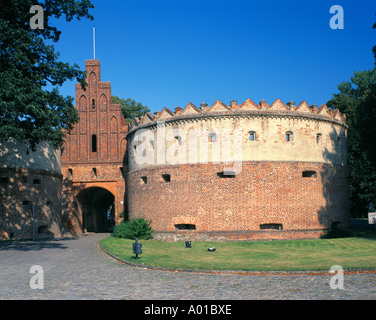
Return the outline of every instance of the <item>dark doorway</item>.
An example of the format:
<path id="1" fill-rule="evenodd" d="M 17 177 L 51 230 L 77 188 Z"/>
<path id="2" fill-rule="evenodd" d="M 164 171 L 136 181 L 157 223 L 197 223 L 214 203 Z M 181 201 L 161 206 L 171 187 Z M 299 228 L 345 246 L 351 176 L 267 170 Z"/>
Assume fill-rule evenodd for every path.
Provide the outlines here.
<path id="1" fill-rule="evenodd" d="M 113 194 L 105 189 L 98 187 L 93 187 L 84 190 L 80 192 L 77 198 L 81 206 L 83 225 L 83 232 L 108 232 L 112 231 L 115 224 L 114 213 L 114 198 Z"/>

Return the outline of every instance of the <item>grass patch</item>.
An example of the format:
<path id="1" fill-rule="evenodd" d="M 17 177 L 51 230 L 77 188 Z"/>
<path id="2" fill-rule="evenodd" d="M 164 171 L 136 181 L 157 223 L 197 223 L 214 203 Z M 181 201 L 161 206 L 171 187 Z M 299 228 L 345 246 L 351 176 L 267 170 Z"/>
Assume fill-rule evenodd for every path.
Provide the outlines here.
<path id="1" fill-rule="evenodd" d="M 152 240 L 142 240 L 143 250 L 139 260 L 135 260 L 135 256 L 132 252 L 132 245 L 134 241 L 130 240 L 111 237 L 101 240 L 102 247 L 109 252 L 126 261 L 157 267 L 183 269 L 212 270 L 261 271 L 288 271 L 327 270 L 334 265 L 339 265 L 346 269 L 376 269 L 376 237 L 360 237 L 355 236 L 347 238 L 308 240 L 287 240 L 260 242 L 192 242 L 192 248 L 186 248 L 184 242 L 163 242 Z M 207 249 L 212 246 L 216 247 L 216 251 L 209 253 Z"/>

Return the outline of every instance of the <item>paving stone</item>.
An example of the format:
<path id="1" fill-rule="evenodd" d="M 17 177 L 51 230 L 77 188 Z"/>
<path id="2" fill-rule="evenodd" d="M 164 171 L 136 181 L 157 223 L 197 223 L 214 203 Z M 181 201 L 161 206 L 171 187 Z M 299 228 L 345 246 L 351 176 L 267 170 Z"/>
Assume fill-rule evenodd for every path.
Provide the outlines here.
<path id="1" fill-rule="evenodd" d="M 97 245 L 98 241 L 109 234 L 93 234 L 78 238 L 30 242 L 6 242 L 0 243 L 0 299 L 45 299 L 49 300 L 58 299 L 80 300 L 91 299 L 139 299 L 164 300 L 177 299 L 194 300 L 206 299 L 221 300 L 268 299 L 328 299 L 333 300 L 352 299 L 376 299 L 376 274 L 372 273 L 352 274 L 344 274 L 344 290 L 332 290 L 329 285 L 330 275 L 308 275 L 304 274 L 288 275 L 260 275 L 208 274 L 160 271 L 134 267 L 120 263 L 103 253 Z M 34 290 L 30 288 L 29 282 L 33 274 L 29 273 L 31 265 L 42 265 L 44 272 L 44 289 Z"/>

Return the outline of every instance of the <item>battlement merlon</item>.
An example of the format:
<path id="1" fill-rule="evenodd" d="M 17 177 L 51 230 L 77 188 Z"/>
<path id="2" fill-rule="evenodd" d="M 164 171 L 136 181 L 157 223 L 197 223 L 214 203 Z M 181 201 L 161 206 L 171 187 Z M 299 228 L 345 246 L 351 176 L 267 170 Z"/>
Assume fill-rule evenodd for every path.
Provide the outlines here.
<path id="1" fill-rule="evenodd" d="M 165 106 L 161 112 L 157 111 L 152 114 L 148 112 L 140 119 L 135 118 L 130 125 L 130 131 L 136 130 L 141 127 L 148 126 L 154 124 L 158 121 L 164 121 L 168 122 L 188 118 L 196 118 L 220 116 L 242 115 L 265 116 L 275 116 L 298 117 L 314 119 L 323 121 L 327 121 L 341 125 L 347 129 L 346 119 L 346 115 L 341 113 L 338 109 L 329 109 L 325 104 L 318 107 L 315 105 L 309 106 L 306 101 L 302 101 L 299 105 L 295 106 L 295 104 L 292 100 L 285 104 L 279 99 L 275 100 L 270 106 L 264 99 L 258 105 L 248 98 L 240 105 L 233 99 L 230 105 L 226 105 L 221 100 L 217 100 L 210 108 L 204 101 L 201 105 L 201 109 L 197 107 L 191 102 L 183 109 L 179 107 L 175 108 L 175 113 Z"/>

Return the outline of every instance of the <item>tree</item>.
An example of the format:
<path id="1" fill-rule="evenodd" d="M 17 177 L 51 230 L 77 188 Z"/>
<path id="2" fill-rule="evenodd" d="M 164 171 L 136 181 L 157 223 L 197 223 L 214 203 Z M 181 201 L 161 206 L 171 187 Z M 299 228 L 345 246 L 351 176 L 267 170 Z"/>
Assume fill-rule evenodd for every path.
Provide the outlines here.
<path id="1" fill-rule="evenodd" d="M 376 205 L 376 149 L 375 145 L 376 133 L 375 129 L 376 117 L 376 67 L 375 69 L 358 72 L 354 72 L 354 76 L 347 82 L 342 82 L 338 87 L 339 93 L 332 96 L 334 96 L 327 104 L 328 106 L 338 108 L 341 112 L 346 114 L 349 127 L 348 134 L 348 162 L 350 189 L 350 202 L 352 214 L 354 217 L 366 215 L 370 204 Z"/>
<path id="2" fill-rule="evenodd" d="M 94 7 L 89 0 L 76 1 L 72 0 L 47 0 L 43 1 L 27 0 L 1 0 L 0 5 L 0 141 L 6 141 L 11 138 L 21 142 L 29 142 L 33 149 L 42 140 L 48 141 L 55 147 L 59 147 L 63 139 L 63 130 L 70 131 L 78 120 L 78 114 L 73 104 L 73 98 L 60 95 L 58 88 L 67 80 L 76 80 L 85 86 L 85 72 L 80 70 L 77 64 L 72 65 L 59 61 L 59 53 L 55 51 L 53 45 L 45 43 L 49 41 L 55 43 L 59 40 L 61 32 L 57 28 L 50 24 L 50 17 L 60 18 L 62 15 L 68 22 L 74 19 L 88 18 L 93 19 L 88 10 Z M 40 5 L 43 9 L 42 16 L 44 21 L 37 21 L 44 29 L 32 28 L 31 21 L 34 14 L 29 11 L 33 5 Z"/>
<path id="3" fill-rule="evenodd" d="M 131 123 L 134 118 L 139 118 L 145 114 L 146 112 L 150 112 L 149 108 L 145 106 L 143 106 L 141 102 L 137 102 L 133 99 L 130 98 L 126 99 L 122 99 L 116 96 L 112 96 L 112 103 L 120 104 L 121 106 L 122 112 L 127 122 L 127 123 Z"/>
<path id="4" fill-rule="evenodd" d="M 375 61 L 375 66 L 376 64 L 376 46 L 374 46 L 372 50 L 374 55 Z M 373 26 L 373 29 L 376 29 L 376 22 Z"/>

